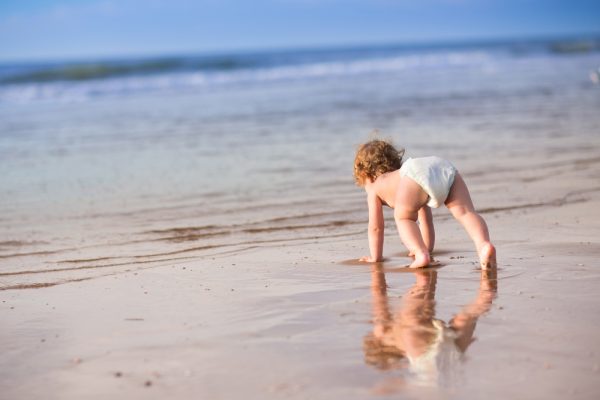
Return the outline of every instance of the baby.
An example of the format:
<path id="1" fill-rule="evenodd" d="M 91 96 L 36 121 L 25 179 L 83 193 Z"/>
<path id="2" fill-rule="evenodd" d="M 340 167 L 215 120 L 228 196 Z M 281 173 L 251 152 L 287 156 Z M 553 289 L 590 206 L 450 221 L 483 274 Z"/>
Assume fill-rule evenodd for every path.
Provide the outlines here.
<path id="1" fill-rule="evenodd" d="M 377 262 L 382 260 L 384 225 L 382 206 L 386 205 L 394 209 L 394 217 L 401 240 L 409 250 L 409 255 L 414 256 L 414 261 L 410 264 L 411 268 L 427 267 L 430 263 L 435 239 L 431 208 L 445 204 L 453 216 L 461 223 L 476 246 L 481 267 L 485 269 L 496 267 L 496 251 L 490 240 L 487 225 L 481 216 L 475 212 L 467 186 L 454 166 L 448 161 L 437 157 L 411 158 L 402 163 L 402 153 L 398 152 L 390 143 L 380 140 L 373 140 L 360 146 L 357 152 L 354 163 L 354 177 L 357 184 L 366 189 L 369 212 L 368 235 L 370 256 L 361 258 L 360 261 Z"/>

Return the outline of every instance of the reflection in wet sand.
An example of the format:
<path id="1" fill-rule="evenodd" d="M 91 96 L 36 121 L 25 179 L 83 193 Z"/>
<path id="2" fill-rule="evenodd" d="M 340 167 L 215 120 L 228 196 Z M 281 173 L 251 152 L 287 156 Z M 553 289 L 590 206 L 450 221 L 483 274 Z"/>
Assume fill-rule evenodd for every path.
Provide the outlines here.
<path id="1" fill-rule="evenodd" d="M 461 310 L 447 323 L 435 317 L 435 295 L 438 272 L 432 269 L 414 271 L 415 282 L 404 295 L 398 308 L 391 307 L 387 291 L 385 273 L 381 264 L 376 264 L 372 266 L 373 331 L 364 337 L 363 346 L 366 363 L 382 370 L 402 369 L 408 372 L 406 382 L 395 377 L 392 384 L 395 388 L 385 387 L 385 392 L 398 390 L 408 382 L 421 386 L 454 386 L 459 378 L 465 352 L 474 340 L 473 336 L 478 318 L 490 309 L 492 302 L 497 292 L 497 271 L 482 271 L 479 290 L 475 299 Z"/>

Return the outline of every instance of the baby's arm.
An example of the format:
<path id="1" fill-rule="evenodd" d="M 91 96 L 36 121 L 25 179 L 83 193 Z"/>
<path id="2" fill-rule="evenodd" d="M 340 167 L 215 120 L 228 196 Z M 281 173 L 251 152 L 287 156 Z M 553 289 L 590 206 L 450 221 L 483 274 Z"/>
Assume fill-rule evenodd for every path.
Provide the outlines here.
<path id="1" fill-rule="evenodd" d="M 428 249 L 429 253 L 433 252 L 435 241 L 435 234 L 433 222 L 432 212 L 430 206 L 423 206 L 418 212 L 419 229 L 424 242 Z"/>
<path id="2" fill-rule="evenodd" d="M 369 191 L 367 195 L 369 214 L 368 233 L 368 237 L 370 253 L 370 257 L 364 257 L 360 259 L 361 261 L 372 262 L 382 261 L 382 256 L 384 236 L 384 224 L 382 204 L 381 201 L 374 191 Z"/>

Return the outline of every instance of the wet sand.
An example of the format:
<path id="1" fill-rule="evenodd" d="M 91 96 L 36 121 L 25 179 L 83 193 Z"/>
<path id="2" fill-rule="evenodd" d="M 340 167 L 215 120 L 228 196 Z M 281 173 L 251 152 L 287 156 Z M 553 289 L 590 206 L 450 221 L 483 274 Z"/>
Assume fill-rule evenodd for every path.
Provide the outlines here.
<path id="1" fill-rule="evenodd" d="M 168 209 L 145 211 L 153 226 L 139 225 L 141 236 L 116 235 L 101 244 L 60 249 L 44 248 L 22 254 L 18 243 L 2 242 L 0 306 L 0 385 L 3 399 L 20 399 L 38 397 L 62 399 L 93 398 L 263 398 L 361 399 L 392 395 L 404 398 L 464 398 L 592 399 L 600 396 L 600 292 L 600 213 L 600 162 L 597 138 L 585 145 L 564 140 L 555 152 L 549 146 L 535 154 L 527 149 L 515 149 L 510 158 L 478 156 L 458 162 L 479 210 L 489 224 L 500 262 L 496 275 L 477 270 L 475 253 L 466 235 L 445 210 L 435 211 L 437 268 L 416 272 L 402 268 L 409 262 L 388 218 L 384 264 L 371 266 L 352 262 L 366 253 L 364 196 L 344 178 L 319 194 L 325 198 L 338 191 L 335 207 L 315 200 L 315 193 L 294 200 L 301 205 L 256 204 L 238 212 L 239 223 L 215 224 L 207 216 L 175 225 Z M 390 335 L 386 346 L 375 347 L 372 339 L 383 332 Z M 195 207 L 192 201 L 188 207 L 175 207 L 183 222 Z M 436 363 L 426 362 L 427 354 L 438 354 Z M 117 214 L 113 221 L 133 221 Z"/>
<path id="2" fill-rule="evenodd" d="M 353 71 L 353 63 L 345 64 L 349 74 L 304 75 L 269 81 L 222 82 L 199 87 L 130 90 L 113 81 L 76 82 L 24 87 L 59 89 L 45 102 L 46 91 L 14 88 L 18 103 L 0 103 L 0 399 L 161 398 L 337 399 L 402 398 L 594 399 L 600 397 L 599 283 L 600 227 L 600 93 L 588 74 L 600 64 L 599 52 L 562 54 L 494 49 L 399 56 L 391 70 Z M 407 157 L 436 155 L 450 159 L 461 172 L 498 248 L 499 270 L 487 274 L 478 270 L 474 250 L 466 235 L 445 209 L 435 211 L 437 267 L 415 272 L 404 268 L 410 261 L 396 234 L 390 210 L 386 210 L 385 263 L 371 266 L 355 262 L 367 253 L 365 195 L 351 180 L 353 152 L 375 127 L 407 150 Z M 150 85 L 155 77 L 132 77 Z M 27 94 L 38 93 L 43 99 L 27 101 Z"/>

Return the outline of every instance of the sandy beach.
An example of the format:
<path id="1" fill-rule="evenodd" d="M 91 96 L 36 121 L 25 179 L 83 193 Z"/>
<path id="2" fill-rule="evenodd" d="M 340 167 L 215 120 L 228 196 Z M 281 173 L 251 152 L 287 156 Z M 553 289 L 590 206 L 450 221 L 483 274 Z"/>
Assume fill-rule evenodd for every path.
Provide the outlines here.
<path id="1" fill-rule="evenodd" d="M 526 93 L 517 86 L 497 97 L 484 90 L 471 97 L 399 99 L 378 76 L 342 84 L 337 79 L 327 83 L 340 91 L 322 91 L 320 82 L 253 87 L 219 92 L 172 96 L 172 102 L 124 99 L 118 108 L 110 100 L 39 107 L 34 114 L 22 108 L 2 108 L 3 132 L 23 130 L 19 139 L 3 139 L 3 183 L 0 222 L 0 399 L 210 398 L 281 399 L 457 398 L 594 399 L 600 395 L 600 241 L 600 128 L 598 87 L 584 80 L 568 81 L 550 94 L 537 86 Z M 377 126 L 412 155 L 437 154 L 452 159 L 468 184 L 477 209 L 487 221 L 498 252 L 498 271 L 481 272 L 468 236 L 444 208 L 435 210 L 436 258 L 441 266 L 417 271 L 405 269 L 410 260 L 396 234 L 390 209 L 386 211 L 385 262 L 373 266 L 355 261 L 367 253 L 365 196 L 351 180 L 353 149 Z M 367 92 L 376 84 L 383 94 L 367 106 L 345 103 L 342 110 L 322 111 L 319 105 L 350 99 L 354 90 Z M 372 341 L 378 329 L 399 337 L 411 346 L 403 351 Z M 211 119 L 211 101 L 249 112 Z M 114 136 L 104 140 L 94 133 L 100 119 L 110 121 Z M 53 124 L 56 107 L 73 112 L 68 124 Z M 35 135 L 34 125 L 58 133 L 54 143 Z M 271 100 L 247 105 L 260 92 Z M 208 137 L 191 136 L 201 128 L 211 131 Z M 402 108 L 412 100 L 414 108 L 402 115 Z M 136 127 L 133 116 L 148 124 Z M 125 139 L 117 133 L 133 131 Z"/>
<path id="2" fill-rule="evenodd" d="M 599 322 L 598 209 L 600 202 L 598 175 L 600 158 L 579 148 L 552 161 L 538 157 L 528 160 L 524 171 L 516 173 L 518 165 L 471 179 L 473 191 L 498 245 L 500 265 L 496 276 L 488 281 L 476 267 L 474 253 L 460 228 L 443 211 L 436 220 L 439 240 L 436 258 L 443 264 L 437 270 L 434 317 L 446 321 L 476 301 L 490 302 L 474 325 L 473 343 L 469 345 L 446 386 L 420 385 L 411 380 L 407 359 L 386 371 L 365 363 L 362 340 L 373 328 L 373 288 L 381 271 L 385 276 L 390 314 L 401 312 L 399 301 L 415 283 L 416 273 L 401 268 L 407 261 L 392 229 L 388 230 L 386 254 L 393 253 L 381 268 L 349 262 L 365 252 L 365 240 L 361 235 L 334 236 L 335 229 L 320 228 L 324 237 L 277 244 L 261 244 L 229 254 L 224 251 L 146 266 L 131 265 L 98 278 L 37 289 L 0 291 L 2 330 L 1 384 L 4 398 L 101 398 L 112 397 L 145 398 L 177 397 L 230 398 L 366 398 L 400 392 L 410 399 L 443 394 L 458 398 L 593 398 L 599 393 L 600 343 L 596 331 Z M 518 191 L 505 190 L 515 178 L 527 183 Z M 2 274 L 3 282 L 25 282 L 17 276 Z"/>

